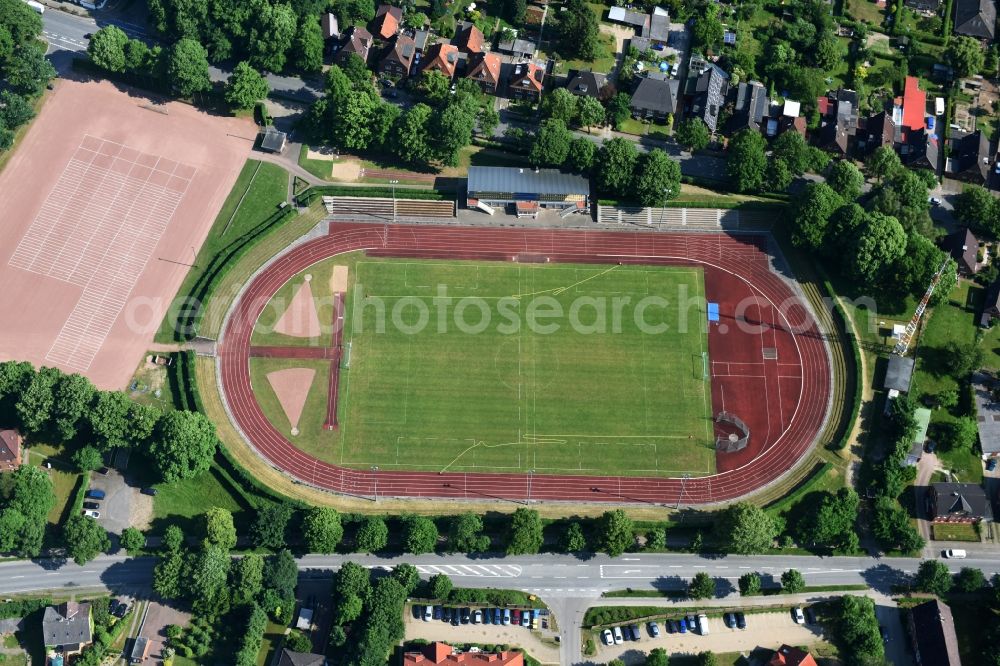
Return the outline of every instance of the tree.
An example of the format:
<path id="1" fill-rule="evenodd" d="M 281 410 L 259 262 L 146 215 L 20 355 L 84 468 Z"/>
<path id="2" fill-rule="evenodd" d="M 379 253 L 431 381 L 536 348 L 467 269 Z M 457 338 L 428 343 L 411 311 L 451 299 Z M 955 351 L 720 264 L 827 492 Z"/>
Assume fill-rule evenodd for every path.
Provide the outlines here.
<path id="1" fill-rule="evenodd" d="M 865 285 L 873 286 L 891 265 L 903 255 L 906 245 L 906 234 L 902 226 L 896 218 L 875 212 L 867 214 L 865 222 L 853 243 L 853 252 L 846 256 L 847 265 L 852 274 Z"/>
<path id="2" fill-rule="evenodd" d="M 705 651 L 698 654 L 698 666 L 717 666 L 717 661 L 715 655 L 710 651 Z"/>
<path id="3" fill-rule="evenodd" d="M 116 26 L 112 25 L 99 29 L 91 38 L 86 49 L 92 62 L 103 69 L 113 72 L 126 72 L 126 61 L 124 49 L 129 40 L 125 32 Z"/>
<path id="4" fill-rule="evenodd" d="M 253 17 L 253 24 L 248 42 L 250 61 L 257 67 L 264 70 L 277 72 L 283 69 L 297 29 L 297 17 L 289 5 L 262 3 L 256 7 Z"/>
<path id="5" fill-rule="evenodd" d="M 321 26 L 315 16 L 304 17 L 294 38 L 292 46 L 294 66 L 305 72 L 317 72 L 321 70 L 323 65 L 324 43 Z"/>
<path id="6" fill-rule="evenodd" d="M 411 594 L 416 589 L 420 582 L 419 572 L 416 567 L 410 564 L 404 563 L 394 567 L 391 574 L 392 578 L 399 582 L 405 591 L 407 595 Z"/>
<path id="7" fill-rule="evenodd" d="M 976 343 L 960 343 L 953 340 L 947 343 L 946 348 L 947 367 L 951 374 L 958 378 L 965 378 L 983 366 L 985 362 L 985 353 Z"/>
<path id="8" fill-rule="evenodd" d="M 597 155 L 596 165 L 597 171 L 596 178 L 599 191 L 617 195 L 629 190 L 638 158 L 638 152 L 633 142 L 621 137 L 617 137 L 604 142 Z"/>
<path id="9" fill-rule="evenodd" d="M 949 41 L 945 55 L 947 62 L 953 67 L 956 78 L 966 78 L 978 73 L 983 69 L 985 61 L 985 53 L 980 40 L 965 36 L 953 36 Z"/>
<path id="10" fill-rule="evenodd" d="M 440 600 L 446 600 L 449 596 L 453 587 L 452 581 L 446 574 L 438 573 L 431 577 L 428 582 L 428 588 L 432 598 Z"/>
<path id="11" fill-rule="evenodd" d="M 789 569 L 783 573 L 781 577 L 782 589 L 786 592 L 792 594 L 800 592 L 806 588 L 805 581 L 801 573 L 795 569 Z"/>
<path id="12" fill-rule="evenodd" d="M 429 125 L 433 111 L 428 105 L 420 103 L 413 106 L 401 116 L 398 122 L 396 149 L 396 155 L 406 162 L 413 164 L 426 164 L 432 157 L 432 150 L 430 142 Z"/>
<path id="13" fill-rule="evenodd" d="M 307 634 L 293 628 L 285 638 L 284 645 L 289 650 L 293 652 L 306 653 L 311 653 L 313 648 L 313 643 Z"/>
<path id="14" fill-rule="evenodd" d="M 919 566 L 914 581 L 914 585 L 917 590 L 943 597 L 952 589 L 953 581 L 950 572 L 945 564 L 937 560 L 924 560 Z"/>
<path id="15" fill-rule="evenodd" d="M 121 391 L 100 391 L 95 394 L 94 401 L 87 415 L 87 420 L 93 443 L 99 449 L 106 452 L 114 448 L 127 446 L 130 425 L 128 415 L 131 402 L 127 396 Z"/>
<path id="16" fill-rule="evenodd" d="M 198 92 L 208 90 L 211 86 L 208 70 L 207 52 L 198 41 L 188 38 L 184 38 L 175 43 L 169 52 L 167 64 L 167 76 L 175 92 L 182 97 L 189 97 Z"/>
<path id="17" fill-rule="evenodd" d="M 954 205 L 954 214 L 957 219 L 976 232 L 983 231 L 995 236 L 1000 226 L 997 221 L 1000 216 L 1000 206 L 990 192 L 980 185 L 966 185 L 961 194 L 956 197 Z"/>
<path id="18" fill-rule="evenodd" d="M 708 146 L 711 140 L 711 133 L 707 126 L 701 118 L 693 117 L 680 122 L 677 126 L 674 133 L 674 137 L 680 145 L 690 152 L 696 152 L 702 150 Z M 798 134 L 793 132 L 786 132 L 780 136 L 793 135 L 798 136 Z"/>
<path id="19" fill-rule="evenodd" d="M 523 508 L 519 508 L 512 514 L 506 536 L 506 555 L 519 555 L 534 554 L 538 552 L 543 542 L 542 526 L 540 517 L 537 511 Z"/>
<path id="20" fill-rule="evenodd" d="M 336 616 L 338 624 L 346 624 L 358 618 L 363 611 L 363 604 L 361 599 L 354 595 L 350 595 L 341 598 L 338 604 Z"/>
<path id="21" fill-rule="evenodd" d="M 265 503 L 257 512 L 256 518 L 250 529 L 250 540 L 255 547 L 275 550 L 284 548 L 286 544 L 286 532 L 294 512 L 293 507 L 286 503 Z"/>
<path id="22" fill-rule="evenodd" d="M 705 599 L 714 597 L 716 587 L 716 583 L 707 572 L 698 572 L 691 581 L 688 588 L 688 595 L 693 599 Z"/>
<path id="23" fill-rule="evenodd" d="M 559 52 L 565 56 L 590 61 L 594 60 L 599 51 L 599 30 L 597 16 L 584 0 L 566 0 L 559 15 L 557 32 L 559 45 Z"/>
<path id="24" fill-rule="evenodd" d="M 24 125 L 34 117 L 34 110 L 28 99 L 9 90 L 0 91 L 0 124 L 12 130 Z M 66 377 L 82 377 L 79 375 L 69 375 Z M 58 401 L 55 407 L 59 407 Z M 63 437 L 67 439 L 72 437 Z"/>
<path id="25" fill-rule="evenodd" d="M 203 515 L 204 542 L 206 546 L 216 546 L 226 551 L 232 550 L 238 541 L 232 513 L 227 509 L 220 507 L 210 507 Z"/>
<path id="26" fill-rule="evenodd" d="M 681 174 L 679 163 L 671 158 L 661 149 L 655 148 L 646 153 L 639 161 L 638 166 L 635 171 L 634 188 L 634 193 L 640 204 L 644 206 L 661 207 L 666 205 L 667 201 L 678 197 L 680 193 L 680 186 Z"/>
<path id="27" fill-rule="evenodd" d="M 388 542 L 388 528 L 383 518 L 376 516 L 370 516 L 365 519 L 357 533 L 356 538 L 356 544 L 359 551 L 371 553 L 377 552 L 385 548 Z"/>
<path id="28" fill-rule="evenodd" d="M 372 82 L 372 72 L 368 69 L 364 60 L 356 54 L 352 53 L 340 62 L 339 68 L 355 88 L 359 88 Z"/>
<path id="29" fill-rule="evenodd" d="M 173 411 L 164 414 L 157 425 L 156 434 L 149 448 L 149 453 L 163 481 L 171 482 L 194 477 L 208 469 L 216 452 L 217 440 L 214 425 L 200 412 Z"/>
<path id="30" fill-rule="evenodd" d="M 228 103 L 238 109 L 251 109 L 259 101 L 267 97 L 269 90 L 269 86 L 266 79 L 249 64 L 246 60 L 237 64 L 229 78 L 225 92 L 225 98 Z"/>
<path id="31" fill-rule="evenodd" d="M 613 511 L 606 511 L 599 520 L 596 529 L 598 549 L 606 551 L 611 557 L 617 557 L 634 545 L 635 541 L 633 530 L 633 522 L 624 510 L 618 509 Z"/>
<path id="32" fill-rule="evenodd" d="M 750 572 L 739 576 L 738 585 L 741 595 L 746 596 L 752 596 L 760 594 L 762 588 L 762 584 L 760 576 L 757 572 Z"/>
<path id="33" fill-rule="evenodd" d="M 855 664 L 884 664 L 884 646 L 880 633 L 873 600 L 868 597 L 845 595 L 839 600 L 839 608 L 835 614 L 835 621 L 840 644 L 845 646 L 845 662 Z"/>
<path id="34" fill-rule="evenodd" d="M 653 649 L 647 656 L 645 662 L 645 666 L 669 666 L 669 656 L 665 649 L 659 647 Z"/>
<path id="35" fill-rule="evenodd" d="M 587 546 L 587 542 L 579 522 L 573 520 L 569 525 L 561 537 L 560 544 L 562 551 L 568 553 L 577 553 L 583 551 Z"/>
<path id="36" fill-rule="evenodd" d="M 847 201 L 853 201 L 859 197 L 864 183 L 864 177 L 855 165 L 847 160 L 839 160 L 832 167 L 826 179 L 831 188 Z"/>
<path id="37" fill-rule="evenodd" d="M 107 532 L 91 517 L 80 515 L 72 515 L 67 520 L 63 528 L 63 542 L 67 549 L 67 553 L 79 566 L 93 560 L 98 554 L 109 551 L 111 544 Z"/>
<path id="38" fill-rule="evenodd" d="M 824 493 L 819 502 L 812 502 L 797 527 L 797 535 L 800 543 L 826 548 L 852 551 L 856 549 L 858 540 L 855 524 L 858 513 L 860 500 L 856 492 L 849 488 L 841 488 L 836 494 Z"/>
<path id="39" fill-rule="evenodd" d="M 457 102 L 448 105 L 443 112 L 434 115 L 432 119 L 432 132 L 434 151 L 438 159 L 447 166 L 457 166 L 460 150 L 471 143 L 473 130 L 475 126 L 477 108 L 469 108 Z"/>
<path id="40" fill-rule="evenodd" d="M 969 594 L 978 592 L 986 586 L 986 580 L 982 570 L 977 568 L 963 567 L 955 577 L 954 585 L 961 592 Z"/>
<path id="41" fill-rule="evenodd" d="M 827 183 L 809 182 L 801 193 L 794 198 L 789 215 L 792 241 L 797 246 L 816 251 L 822 248 L 827 238 L 829 224 L 832 216 L 845 202 Z"/>
<path id="42" fill-rule="evenodd" d="M 620 129 L 620 126 L 631 116 L 631 98 L 627 93 L 619 92 L 612 96 L 608 102 L 607 115 L 608 120 L 615 129 Z"/>
<path id="43" fill-rule="evenodd" d="M 120 536 L 120 541 L 121 547 L 125 549 L 128 554 L 133 556 L 145 547 L 146 539 L 145 535 L 139 530 L 133 527 L 127 527 L 122 532 Z"/>
<path id="44" fill-rule="evenodd" d="M 721 542 L 727 552 L 746 555 L 765 552 L 771 548 L 778 532 L 775 522 L 762 508 L 746 502 L 740 502 L 730 506 L 722 512 L 716 528 Z"/>
<path id="45" fill-rule="evenodd" d="M 19 536 L 24 528 L 26 521 L 26 517 L 19 510 L 12 508 L 5 508 L 0 513 L 0 552 L 5 553 L 13 552 L 19 545 Z"/>
<path id="46" fill-rule="evenodd" d="M 767 176 L 767 158 L 765 153 L 767 146 L 763 135 L 757 131 L 746 129 L 737 133 L 731 140 L 729 146 L 726 166 L 728 175 L 737 190 L 741 192 L 755 192 L 764 189 Z"/>
<path id="47" fill-rule="evenodd" d="M 367 600 L 371 592 L 370 576 L 367 569 L 353 562 L 345 562 L 337 573 L 334 582 L 334 596 L 341 599 L 353 595 L 361 600 Z"/>
<path id="48" fill-rule="evenodd" d="M 602 124 L 606 116 L 606 111 L 599 99 L 589 96 L 583 96 L 578 101 L 578 107 L 577 112 L 580 125 L 586 127 L 589 133 L 591 127 Z"/>
<path id="49" fill-rule="evenodd" d="M 153 571 L 153 588 L 156 593 L 165 599 L 176 599 L 182 596 L 182 579 L 185 562 L 183 555 L 179 552 L 173 552 L 158 561 Z"/>
<path id="50" fill-rule="evenodd" d="M 772 144 L 772 156 L 774 160 L 783 162 L 794 176 L 800 175 L 806 171 L 809 164 L 809 147 L 802 136 L 797 132 L 782 132 Z"/>
<path id="51" fill-rule="evenodd" d="M 487 103 L 482 107 L 477 116 L 477 120 L 478 130 L 481 135 L 487 137 L 492 137 L 500 123 L 500 119 L 499 114 L 491 103 Z"/>
<path id="52" fill-rule="evenodd" d="M 944 452 L 955 450 L 971 452 L 978 436 L 978 423 L 971 417 L 959 417 L 955 422 L 936 424 L 936 439 L 940 450 Z"/>
<path id="53" fill-rule="evenodd" d="M 75 451 L 72 456 L 72 460 L 75 466 L 81 471 L 93 471 L 98 469 L 103 466 L 103 458 L 101 453 L 95 448 L 91 446 L 85 446 Z"/>
<path id="54" fill-rule="evenodd" d="M 232 587 L 234 600 L 243 603 L 248 603 L 256 599 L 263 589 L 265 561 L 262 555 L 255 553 L 249 553 L 234 561 L 231 568 Z"/>
<path id="55" fill-rule="evenodd" d="M 25 388 L 21 393 L 15 407 L 21 425 L 21 429 L 33 434 L 41 434 L 48 429 L 54 405 L 54 386 L 61 374 L 59 369 L 43 367 L 33 375 Z"/>
<path id="56" fill-rule="evenodd" d="M 578 98 L 574 95 L 566 88 L 557 88 L 546 96 L 542 104 L 543 111 L 548 118 L 561 121 L 566 125 L 570 124 L 576 119 L 578 112 Z"/>
<path id="57" fill-rule="evenodd" d="M 403 521 L 404 531 L 403 539 L 406 552 L 414 554 L 421 554 L 434 552 L 439 538 L 439 534 L 436 524 L 429 518 L 421 516 L 410 516 Z"/>
<path id="58" fill-rule="evenodd" d="M 563 121 L 555 118 L 545 121 L 539 130 L 531 149 L 530 158 L 531 162 L 538 165 L 560 167 L 565 161 L 569 151 L 572 136 Z"/>
<path id="59" fill-rule="evenodd" d="M 186 590 L 187 594 L 196 609 L 209 609 L 224 603 L 229 597 L 229 591 L 227 585 L 229 571 L 231 560 L 228 551 L 215 545 L 208 545 L 202 551 L 192 554 L 187 576 L 181 582 L 182 590 Z"/>
<path id="60" fill-rule="evenodd" d="M 68 441 L 75 438 L 94 397 L 95 389 L 90 380 L 79 374 L 63 375 L 58 377 L 53 388 L 53 395 L 54 403 L 51 411 L 52 425 L 57 437 L 63 441 Z M 8 97 L 13 97 L 24 102 L 20 97 L 0 94 L 0 103 L 8 103 Z"/>
<path id="61" fill-rule="evenodd" d="M 420 88 L 429 102 L 434 105 L 439 105 L 445 102 L 450 95 L 451 80 L 439 71 L 435 69 L 423 74 L 420 84 Z"/>
<path id="62" fill-rule="evenodd" d="M 303 521 L 303 536 L 308 552 L 329 554 L 334 552 L 343 537 L 343 528 L 339 515 L 335 509 L 328 507 L 313 507 L 308 512 Z"/>
<path id="63" fill-rule="evenodd" d="M 16 534 L 13 550 L 22 557 L 37 557 L 41 551 L 47 525 L 47 514 L 55 504 L 56 500 L 51 479 L 41 468 L 29 465 L 24 465 L 11 474 L 0 477 L 4 481 L 7 497 L 6 509 L 15 511 L 24 517 L 22 528 Z"/>
<path id="64" fill-rule="evenodd" d="M 596 145 L 587 139 L 582 137 L 575 137 L 570 143 L 569 150 L 563 166 L 579 173 L 586 174 L 591 170 L 597 153 L 597 149 Z"/>
<path id="65" fill-rule="evenodd" d="M 282 599 L 292 599 L 298 578 L 298 567 L 293 555 L 288 549 L 278 551 L 274 556 L 266 557 L 263 576 L 264 586 L 277 592 Z"/>
<path id="66" fill-rule="evenodd" d="M 487 550 L 491 544 L 488 536 L 482 534 L 483 528 L 482 518 L 478 514 L 464 513 L 456 516 L 450 521 L 450 527 L 448 539 L 448 547 L 451 552 L 473 553 Z"/>
<path id="67" fill-rule="evenodd" d="M 3 0 L 0 4 L 0 25 L 7 29 L 15 45 L 25 44 L 37 38 L 42 33 L 42 16 L 22 2 L 14 0 Z"/>
<path id="68" fill-rule="evenodd" d="M 893 175 L 903 168 L 899 156 L 892 146 L 881 146 L 874 151 L 868 161 L 867 166 L 870 174 L 877 178 L 879 182 Z"/>
<path id="69" fill-rule="evenodd" d="M 56 72 L 53 66 L 45 57 L 43 50 L 32 44 L 26 44 L 15 48 L 11 57 L 7 59 L 6 76 L 7 82 L 14 92 L 33 97 L 41 93 L 48 84 L 50 80 L 56 76 Z"/>
<path id="70" fill-rule="evenodd" d="M 666 530 L 659 528 L 650 529 L 646 534 L 645 548 L 651 550 L 662 550 L 666 548 Z"/>
<path id="71" fill-rule="evenodd" d="M 703 49 L 709 52 L 716 52 L 721 45 L 724 33 L 724 28 L 719 16 L 719 6 L 709 3 L 696 14 L 692 28 L 692 45 L 697 48 Z"/>

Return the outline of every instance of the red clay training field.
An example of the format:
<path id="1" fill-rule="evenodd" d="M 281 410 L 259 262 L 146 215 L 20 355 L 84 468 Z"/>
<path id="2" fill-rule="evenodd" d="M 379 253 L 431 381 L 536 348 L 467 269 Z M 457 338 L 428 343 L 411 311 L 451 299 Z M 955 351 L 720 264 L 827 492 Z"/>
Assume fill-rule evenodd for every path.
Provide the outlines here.
<path id="1" fill-rule="evenodd" d="M 588 231 L 472 228 L 332 223 L 329 234 L 294 248 L 257 276 L 234 307 L 218 346 L 222 392 L 237 426 L 263 458 L 301 482 L 334 492 L 365 496 L 378 494 L 383 496 L 523 500 L 599 501 L 704 504 L 737 499 L 781 477 L 808 451 L 823 424 L 830 396 L 830 368 L 826 345 L 812 317 L 785 281 L 771 271 L 765 237 L 752 235 L 637 233 Z M 713 414 L 723 410 L 737 414 L 751 430 L 750 443 L 743 451 L 717 454 L 717 473 L 712 476 L 681 478 L 415 472 L 360 471 L 329 464 L 304 453 L 277 432 L 260 409 L 250 384 L 249 357 L 270 355 L 272 350 L 249 345 L 254 325 L 271 296 L 293 276 L 318 261 L 347 251 L 366 250 L 372 256 L 510 261 L 520 253 L 543 255 L 553 262 L 665 265 L 699 265 L 704 269 L 707 301 L 719 303 L 720 322 L 709 327 Z M 334 350 L 316 349 L 309 356 L 330 359 Z M 668 378 L 662 390 L 670 390 Z"/>

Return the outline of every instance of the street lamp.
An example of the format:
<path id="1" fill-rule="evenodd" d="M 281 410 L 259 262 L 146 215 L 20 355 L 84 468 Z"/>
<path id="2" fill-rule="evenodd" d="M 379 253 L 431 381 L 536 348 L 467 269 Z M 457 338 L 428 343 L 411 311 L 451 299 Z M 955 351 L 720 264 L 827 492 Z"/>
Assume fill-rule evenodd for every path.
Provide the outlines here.
<path id="1" fill-rule="evenodd" d="M 392 198 L 393 202 L 392 209 L 392 216 L 393 224 L 397 223 L 396 222 L 396 207 L 395 186 L 400 181 L 396 180 L 390 180 L 389 182 L 392 187 Z"/>
<path id="2" fill-rule="evenodd" d="M 665 208 L 665 201 L 663 206 L 661 206 L 661 210 L 658 225 L 658 231 L 662 231 L 662 221 Z M 671 193 L 671 189 L 669 188 L 664 188 L 664 192 L 668 200 Z"/>
<path id="3" fill-rule="evenodd" d="M 530 503 L 531 501 L 531 486 L 533 474 L 535 473 L 535 470 L 531 469 L 526 473 L 528 474 L 527 493 L 527 502 Z"/>
<path id="4" fill-rule="evenodd" d="M 373 474 L 374 490 L 374 501 L 377 502 L 378 500 L 377 475 L 378 470 L 379 472 L 379 467 L 375 465 L 371 466 L 371 470 Z"/>

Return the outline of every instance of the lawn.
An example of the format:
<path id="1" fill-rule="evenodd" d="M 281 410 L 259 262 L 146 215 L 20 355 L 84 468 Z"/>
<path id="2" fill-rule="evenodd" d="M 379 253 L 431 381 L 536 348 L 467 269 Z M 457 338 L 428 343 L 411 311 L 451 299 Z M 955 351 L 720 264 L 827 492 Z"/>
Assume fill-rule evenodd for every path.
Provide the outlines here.
<path id="1" fill-rule="evenodd" d="M 209 233 L 167 313 L 155 338 L 156 342 L 169 343 L 186 336 L 178 335 L 176 323 L 186 304 L 186 298 L 213 264 L 213 259 L 226 250 L 227 246 L 269 220 L 278 210 L 279 204 L 285 201 L 287 194 L 288 173 L 275 164 L 248 160 L 220 211 Z"/>
<path id="2" fill-rule="evenodd" d="M 264 414 L 280 433 L 304 451 L 320 458 L 330 458 L 337 444 L 337 438 L 334 432 L 324 430 L 323 425 L 326 418 L 330 361 L 262 358 L 250 359 L 250 375 L 258 401 Z M 291 436 L 291 426 L 267 378 L 267 373 L 290 368 L 304 368 L 314 370 L 315 372 L 298 425 L 298 435 Z"/>
<path id="3" fill-rule="evenodd" d="M 947 524 L 936 523 L 931 525 L 932 533 L 932 539 L 939 541 L 957 541 L 980 542 L 980 537 L 979 532 L 975 525 L 961 523 Z"/>
<path id="4" fill-rule="evenodd" d="M 157 494 L 154 499 L 154 519 L 164 519 L 191 518 L 203 514 L 208 508 L 219 507 L 227 509 L 234 513 L 240 511 L 241 507 L 216 475 L 217 473 L 213 468 L 195 477 L 170 483 L 156 484 Z"/>
<path id="5" fill-rule="evenodd" d="M 41 466 L 45 460 L 51 459 L 53 463 L 52 469 L 46 470 L 52 482 L 56 501 L 48 514 L 48 522 L 51 529 L 58 526 L 68 516 L 64 515 L 71 500 L 78 481 L 81 475 L 75 471 L 67 457 L 63 457 L 63 452 L 61 448 L 45 444 L 33 444 L 28 450 L 26 461 L 30 464 Z"/>
<path id="6" fill-rule="evenodd" d="M 323 160 L 311 159 L 307 157 L 309 146 L 302 144 L 298 161 L 300 166 L 316 177 L 325 180 L 331 180 L 331 168 L 334 161 L 328 160 Z"/>
<path id="7" fill-rule="evenodd" d="M 883 23 L 884 17 L 884 10 L 879 8 L 875 3 L 868 0 L 845 0 L 845 8 L 848 15 L 856 20 L 864 22 L 877 27 Z"/>
<path id="8" fill-rule="evenodd" d="M 331 289 L 331 278 L 335 265 L 347 265 L 349 270 L 353 271 L 354 258 L 359 255 L 354 254 L 347 257 L 335 257 L 321 261 L 299 273 L 281 287 L 271 299 L 259 318 L 251 340 L 253 345 L 308 346 L 329 346 L 332 340 L 333 304 L 333 293 Z M 314 338 L 292 336 L 274 331 L 274 327 L 299 290 L 304 288 L 308 276 L 309 288 L 322 330 L 321 335 Z"/>
<path id="9" fill-rule="evenodd" d="M 614 36 L 606 33 L 599 33 L 597 56 L 591 61 L 576 59 L 559 61 L 559 72 L 567 73 L 571 70 L 587 70 L 605 73 L 609 72 L 613 69 L 616 59 L 616 42 Z M 549 45 L 550 50 L 554 45 Z"/>
<path id="10" fill-rule="evenodd" d="M 365 302 L 354 303 L 356 292 L 348 295 L 350 368 L 341 375 L 339 447 L 323 457 L 362 469 L 376 463 L 386 469 L 484 470 L 646 475 L 707 474 L 714 472 L 710 385 L 703 377 L 703 352 L 707 349 L 702 272 L 693 268 L 371 260 L 357 262 L 351 281 L 361 281 Z M 612 298 L 627 297 L 635 304 L 648 295 L 685 294 L 685 308 L 658 306 L 652 320 L 667 324 L 667 332 L 641 332 L 628 305 L 614 318 Z M 606 332 L 586 332 L 583 327 L 601 328 L 597 308 L 606 307 Z M 568 313 L 570 317 L 548 315 L 551 308 Z M 421 329 L 422 312 L 428 312 L 427 326 Z"/>
<path id="11" fill-rule="evenodd" d="M 257 661 L 258 666 L 263 666 L 272 663 L 275 651 L 279 649 L 281 645 L 285 630 L 284 626 L 268 620 Z"/>

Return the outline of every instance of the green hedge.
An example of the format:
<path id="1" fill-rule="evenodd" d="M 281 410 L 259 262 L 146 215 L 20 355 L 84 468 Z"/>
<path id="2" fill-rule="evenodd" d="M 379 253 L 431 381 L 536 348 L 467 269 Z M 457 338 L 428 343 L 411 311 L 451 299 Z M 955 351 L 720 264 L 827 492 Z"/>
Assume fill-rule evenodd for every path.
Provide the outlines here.
<path id="1" fill-rule="evenodd" d="M 519 590 L 468 588 L 454 588 L 448 598 L 448 603 L 465 603 L 488 604 L 494 606 L 525 606 L 535 608 L 545 608 L 544 604 L 538 599 L 531 600 L 528 594 Z"/>
<path id="2" fill-rule="evenodd" d="M 341 196 L 375 198 L 389 198 L 393 196 L 393 189 L 388 187 L 354 187 L 334 185 L 321 185 L 312 187 L 296 197 L 298 205 L 307 206 L 320 196 Z M 403 188 L 395 190 L 396 198 L 402 199 L 438 200 L 442 201 L 455 199 L 454 195 L 434 190 Z"/>
<path id="3" fill-rule="evenodd" d="M 834 305 L 832 312 L 835 325 L 839 330 L 844 344 L 850 346 L 851 354 L 845 354 L 845 361 L 849 358 L 854 368 L 847 368 L 848 372 L 852 373 L 854 378 L 853 385 L 849 387 L 845 386 L 845 390 L 849 390 L 851 394 L 845 397 L 850 403 L 850 408 L 845 412 L 848 416 L 847 420 L 842 419 L 841 429 L 833 448 L 841 450 L 848 446 L 852 429 L 860 410 L 863 388 L 861 352 L 849 318 L 840 303 L 829 279 L 824 276 L 822 284 L 827 296 Z"/>
<path id="4" fill-rule="evenodd" d="M 708 208 L 750 210 L 772 210 L 776 211 L 783 210 L 786 206 L 785 202 L 773 201 L 745 201 L 735 202 L 721 198 L 717 200 L 711 199 L 693 202 L 681 199 L 668 201 L 663 207 L 668 208 Z M 640 203 L 610 199 L 598 199 L 598 205 L 607 206 L 616 206 L 634 208 L 643 208 Z"/>
<path id="5" fill-rule="evenodd" d="M 23 617 L 44 608 L 52 604 L 52 599 L 48 596 L 43 597 L 26 599 L 21 599 L 0 603 L 0 619 L 10 619 Z"/>
<path id="6" fill-rule="evenodd" d="M 89 487 L 92 471 L 85 471 L 80 475 L 75 488 L 70 512 L 69 513 L 70 516 L 79 514 L 82 510 L 86 492 Z"/>

